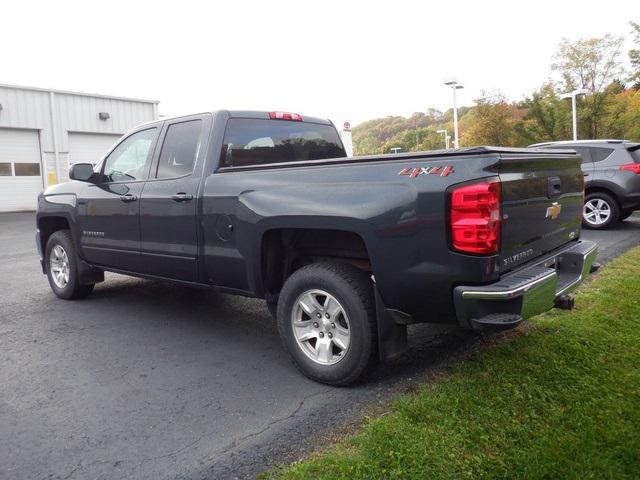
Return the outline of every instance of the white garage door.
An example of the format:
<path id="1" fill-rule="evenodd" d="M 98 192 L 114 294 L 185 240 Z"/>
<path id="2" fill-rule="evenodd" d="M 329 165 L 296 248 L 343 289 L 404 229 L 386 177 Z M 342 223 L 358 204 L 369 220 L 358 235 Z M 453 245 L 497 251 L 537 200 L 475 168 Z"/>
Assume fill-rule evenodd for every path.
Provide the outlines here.
<path id="1" fill-rule="evenodd" d="M 32 130 L 0 129 L 0 212 L 15 211 L 36 210 L 37 196 L 43 189 L 43 181 L 41 173 L 41 162 L 39 138 L 39 132 Z"/>
<path id="2" fill-rule="evenodd" d="M 81 133 L 69 132 L 69 164 L 82 163 L 90 163 L 95 164 L 99 162 L 121 136 L 119 135 Z"/>

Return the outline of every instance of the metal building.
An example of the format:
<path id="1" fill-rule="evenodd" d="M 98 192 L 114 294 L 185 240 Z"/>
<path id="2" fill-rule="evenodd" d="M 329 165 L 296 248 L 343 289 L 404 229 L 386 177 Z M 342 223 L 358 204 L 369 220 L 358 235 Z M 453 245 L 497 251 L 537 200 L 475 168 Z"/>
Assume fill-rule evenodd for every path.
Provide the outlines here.
<path id="1" fill-rule="evenodd" d="M 35 210 L 37 194 L 50 184 L 67 181 L 69 166 L 74 163 L 83 162 L 96 163 L 122 134 L 137 125 L 158 118 L 158 101 L 136 99 L 0 84 L 0 212 L 28 210 Z"/>

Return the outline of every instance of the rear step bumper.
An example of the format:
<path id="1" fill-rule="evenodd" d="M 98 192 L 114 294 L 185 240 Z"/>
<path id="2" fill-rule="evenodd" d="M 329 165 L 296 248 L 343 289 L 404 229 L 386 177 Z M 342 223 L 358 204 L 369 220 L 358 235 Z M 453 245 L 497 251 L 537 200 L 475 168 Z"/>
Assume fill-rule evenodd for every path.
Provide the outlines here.
<path id="1" fill-rule="evenodd" d="M 589 241 L 578 241 L 517 271 L 503 275 L 499 281 L 493 284 L 478 286 L 459 286 L 454 289 L 454 301 L 458 322 L 464 327 L 476 330 L 493 329 L 505 329 L 514 327 L 526 319 L 553 308 L 557 304 L 565 304 L 561 300 L 579 285 L 591 271 L 597 255 L 597 244 Z"/>

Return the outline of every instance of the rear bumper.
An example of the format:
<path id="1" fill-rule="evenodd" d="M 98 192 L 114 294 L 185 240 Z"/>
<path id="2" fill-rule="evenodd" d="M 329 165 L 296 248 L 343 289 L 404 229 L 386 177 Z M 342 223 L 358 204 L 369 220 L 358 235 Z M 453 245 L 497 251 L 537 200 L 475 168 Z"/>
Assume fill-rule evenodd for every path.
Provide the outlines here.
<path id="1" fill-rule="evenodd" d="M 461 326 L 477 330 L 488 328 L 512 328 L 526 319 L 551 309 L 559 298 L 575 289 L 590 272 L 597 255 L 597 244 L 589 241 L 577 241 L 520 269 L 502 276 L 499 282 L 480 286 L 459 286 L 454 289 L 454 301 L 457 319 Z"/>

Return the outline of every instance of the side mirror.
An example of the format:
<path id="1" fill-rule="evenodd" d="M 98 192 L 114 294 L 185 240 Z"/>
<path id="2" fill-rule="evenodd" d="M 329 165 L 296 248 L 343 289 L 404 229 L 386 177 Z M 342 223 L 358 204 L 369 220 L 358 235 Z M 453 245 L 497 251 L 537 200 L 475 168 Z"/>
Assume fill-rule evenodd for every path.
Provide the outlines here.
<path id="1" fill-rule="evenodd" d="M 89 163 L 78 163 L 71 166 L 69 173 L 69 179 L 76 180 L 86 182 L 91 182 L 94 177 L 94 166 Z"/>

